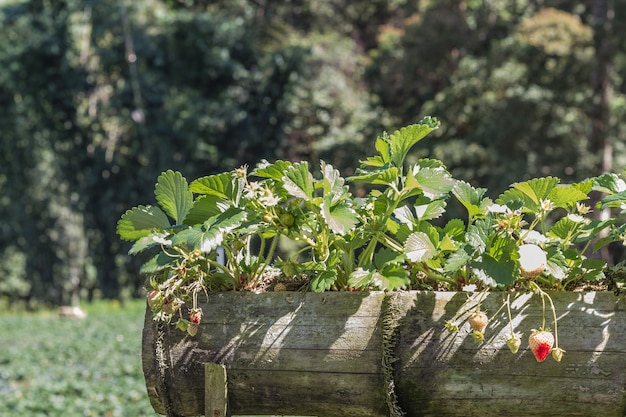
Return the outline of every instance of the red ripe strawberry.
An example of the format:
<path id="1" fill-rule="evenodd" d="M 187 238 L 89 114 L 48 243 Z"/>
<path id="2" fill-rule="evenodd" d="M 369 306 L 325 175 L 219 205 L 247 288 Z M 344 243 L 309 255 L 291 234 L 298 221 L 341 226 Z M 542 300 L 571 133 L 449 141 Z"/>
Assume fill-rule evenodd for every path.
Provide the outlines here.
<path id="1" fill-rule="evenodd" d="M 529 346 L 535 357 L 538 362 L 543 362 L 547 357 L 552 349 L 554 342 L 554 337 L 550 331 L 546 330 L 534 330 L 529 337 Z"/>
<path id="2" fill-rule="evenodd" d="M 477 312 L 472 313 L 468 319 L 470 325 L 473 330 L 483 335 L 488 323 L 488 317 L 485 312 L 479 311 L 475 311 Z"/>

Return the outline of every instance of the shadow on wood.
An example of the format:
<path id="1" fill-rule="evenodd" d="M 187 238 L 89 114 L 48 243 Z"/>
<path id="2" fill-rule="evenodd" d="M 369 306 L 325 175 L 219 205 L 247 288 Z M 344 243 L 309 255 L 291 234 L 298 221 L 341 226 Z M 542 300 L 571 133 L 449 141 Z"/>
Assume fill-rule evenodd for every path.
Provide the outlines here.
<path id="1" fill-rule="evenodd" d="M 204 366 L 208 362 L 223 365 L 228 377 L 227 387 L 231 414 L 284 414 L 332 417 L 416 416 L 608 416 L 623 417 L 625 409 L 626 363 L 626 323 L 625 300 L 610 293 L 551 293 L 557 309 L 560 346 L 567 351 L 559 364 L 550 359 L 538 364 L 528 349 L 527 340 L 530 330 L 541 326 L 542 305 L 539 297 L 521 293 L 511 293 L 511 304 L 515 331 L 524 333 L 522 347 L 516 355 L 511 354 L 506 345 L 509 329 L 506 309 L 500 310 L 504 293 L 488 293 L 481 306 L 492 316 L 484 344 L 477 346 L 469 336 L 469 324 L 464 324 L 458 334 L 447 333 L 443 325 L 461 309 L 466 317 L 478 301 L 479 294 L 406 291 L 386 293 L 295 293 L 285 292 L 256 294 L 239 292 L 212 294 L 201 306 L 204 310 L 203 322 L 195 338 L 167 326 L 159 332 L 150 312 L 146 314 L 143 339 L 143 364 L 150 401 L 157 412 L 188 416 L 205 415 Z M 167 357 L 158 358 L 159 345 Z M 166 369 L 159 365 L 159 359 L 166 362 Z"/>

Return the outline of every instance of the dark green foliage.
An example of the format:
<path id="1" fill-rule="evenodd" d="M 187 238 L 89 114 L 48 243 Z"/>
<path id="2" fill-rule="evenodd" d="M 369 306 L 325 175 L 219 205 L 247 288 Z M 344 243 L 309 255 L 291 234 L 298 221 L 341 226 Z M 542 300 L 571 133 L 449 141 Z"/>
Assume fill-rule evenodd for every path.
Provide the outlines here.
<path id="1" fill-rule="evenodd" d="M 78 298 L 133 296 L 142 293 L 143 281 L 115 234 L 115 222 L 126 208 L 152 199 L 153 179 L 166 169 L 178 170 L 190 178 L 231 169 L 263 159 L 306 160 L 316 167 L 321 157 L 348 176 L 379 132 L 414 123 L 428 113 L 443 121 L 437 140 L 429 140 L 413 158 L 441 158 L 454 176 L 497 192 L 511 182 L 549 174 L 571 182 L 597 174 L 602 153 L 590 138 L 595 96 L 590 81 L 597 68 L 594 46 L 601 36 L 609 37 L 611 90 L 607 133 L 613 152 L 614 172 L 626 163 L 623 128 L 626 61 L 625 5 L 616 1 L 612 31 L 593 31 L 593 3 L 558 0 L 485 2 L 478 1 L 334 0 L 234 1 L 180 0 L 102 1 L 80 0 L 10 0 L 0 5 L 0 108 L 0 272 L 0 295 L 32 304 L 42 302 L 67 303 Z"/>

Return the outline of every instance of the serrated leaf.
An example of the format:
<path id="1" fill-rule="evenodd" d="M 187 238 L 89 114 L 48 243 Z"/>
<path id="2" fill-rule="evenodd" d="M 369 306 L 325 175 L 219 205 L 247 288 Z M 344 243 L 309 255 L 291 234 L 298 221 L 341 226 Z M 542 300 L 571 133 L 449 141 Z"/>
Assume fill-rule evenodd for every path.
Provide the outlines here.
<path id="1" fill-rule="evenodd" d="M 412 147 L 439 126 L 435 119 L 423 119 L 420 123 L 404 127 L 390 135 L 389 141 L 390 145 L 390 161 L 397 167 L 402 167 L 407 154 Z"/>
<path id="2" fill-rule="evenodd" d="M 457 248 L 457 243 L 452 239 L 451 239 L 449 235 L 445 234 L 441 240 L 438 246 L 438 249 L 442 251 L 455 251 Z"/>
<path id="3" fill-rule="evenodd" d="M 374 258 L 374 264 L 378 269 L 382 269 L 384 267 L 389 264 L 402 262 L 404 258 L 402 254 L 388 248 L 382 248 L 375 253 Z"/>
<path id="4" fill-rule="evenodd" d="M 546 248 L 545 249 L 547 260 L 545 273 L 555 278 L 555 279 L 562 280 L 566 277 L 569 269 L 566 258 L 560 250 L 555 247 L 551 246 Z"/>
<path id="5" fill-rule="evenodd" d="M 424 195 L 431 199 L 436 199 L 441 197 L 448 193 L 453 189 L 455 182 L 451 177 L 449 173 L 443 169 L 439 168 L 423 168 L 418 165 L 416 165 L 411 175 Z"/>
<path id="6" fill-rule="evenodd" d="M 383 163 L 380 166 L 387 164 L 391 161 L 391 150 L 390 139 L 389 135 L 385 132 L 382 137 L 377 137 L 375 144 L 375 148 L 379 154 L 380 161 Z"/>
<path id="7" fill-rule="evenodd" d="M 182 223 L 193 203 L 193 195 L 189 188 L 187 181 L 180 172 L 169 170 L 164 172 L 158 177 L 155 189 L 155 196 L 157 201 L 166 213 L 178 224 Z"/>
<path id="8" fill-rule="evenodd" d="M 465 239 L 468 244 L 480 253 L 484 252 L 486 250 L 487 242 L 489 236 L 490 230 L 489 223 L 485 220 L 480 220 L 475 223 L 469 226 Z"/>
<path id="9" fill-rule="evenodd" d="M 278 160 L 271 164 L 266 160 L 262 160 L 250 174 L 263 178 L 268 178 L 277 180 L 281 180 L 288 168 L 289 168 L 294 164 L 288 161 Z"/>
<path id="10" fill-rule="evenodd" d="M 164 212 L 159 208 L 155 206 L 138 206 L 127 211 L 122 215 L 117 225 L 117 232 L 121 239 L 131 241 L 135 241 L 149 234 L 155 229 L 160 230 L 169 228 L 171 224 Z"/>
<path id="11" fill-rule="evenodd" d="M 374 272 L 373 277 L 373 282 L 382 290 L 396 290 L 405 288 L 410 282 L 409 273 L 400 265 L 388 265 L 377 272 Z"/>
<path id="12" fill-rule="evenodd" d="M 321 206 L 322 215 L 326 223 L 333 232 L 340 235 L 343 235 L 353 230 L 358 222 L 358 218 L 355 211 L 345 203 L 340 203 L 331 207 L 330 196 L 326 196 Z"/>
<path id="13" fill-rule="evenodd" d="M 335 282 L 337 278 L 337 273 L 333 270 L 323 270 L 314 276 L 311 281 L 311 288 L 313 292 L 317 293 L 321 293 L 331 288 L 331 287 Z"/>
<path id="14" fill-rule="evenodd" d="M 197 194 L 217 196 L 230 201 L 237 201 L 238 193 L 239 192 L 236 180 L 231 172 L 225 172 L 220 174 L 202 177 L 195 180 L 190 184 L 190 191 Z"/>
<path id="15" fill-rule="evenodd" d="M 197 225 L 202 224 L 210 218 L 219 214 L 227 210 L 231 205 L 230 201 L 217 195 L 210 195 L 199 196 L 194 202 L 187 216 L 184 221 L 185 224 L 192 225 Z"/>
<path id="16" fill-rule="evenodd" d="M 537 178 L 522 182 L 513 184 L 512 187 L 522 192 L 529 197 L 536 203 L 539 204 L 543 200 L 549 199 L 550 194 L 559 182 L 559 179 L 555 177 L 545 177 L 543 178 Z"/>
<path id="17" fill-rule="evenodd" d="M 340 174 L 338 170 L 334 169 L 332 165 L 328 164 L 321 160 L 321 169 L 323 177 L 322 184 L 324 197 L 331 196 L 331 205 L 334 205 L 341 200 L 345 200 L 349 196 L 348 189 L 345 185 L 345 180 Z"/>
<path id="18" fill-rule="evenodd" d="M 465 267 L 471 259 L 471 254 L 467 251 L 472 249 L 466 246 L 463 246 L 451 254 L 446 261 L 444 268 L 444 271 L 448 273 L 453 273 Z"/>
<path id="19" fill-rule="evenodd" d="M 426 204 L 418 204 L 422 199 L 418 199 L 414 208 L 418 219 L 424 221 L 435 219 L 441 217 L 445 212 L 446 207 L 447 203 L 445 199 L 438 199 L 430 202 Z"/>
<path id="20" fill-rule="evenodd" d="M 467 210 L 470 218 L 475 218 L 480 217 L 486 214 L 485 204 L 483 198 L 486 189 L 482 188 L 476 188 L 465 182 L 457 180 L 452 190 L 453 194 L 457 199 Z"/>
<path id="21" fill-rule="evenodd" d="M 288 168 L 282 179 L 284 188 L 294 197 L 306 199 L 312 199 L 314 195 L 314 188 L 313 177 L 309 170 L 307 161 L 294 164 Z"/>
<path id="22" fill-rule="evenodd" d="M 604 270 L 607 265 L 605 261 L 597 259 L 591 259 L 585 258 L 582 263 L 583 272 L 583 278 L 588 281 L 599 281 L 605 278 Z"/>
<path id="23" fill-rule="evenodd" d="M 368 287 L 373 284 L 373 280 L 374 270 L 370 270 L 361 268 L 358 268 L 352 272 L 348 280 L 349 286 L 353 288 L 361 288 Z"/>
<path id="24" fill-rule="evenodd" d="M 517 265 L 514 261 L 510 260 L 506 261 L 501 260 L 497 260 L 488 254 L 484 254 L 479 261 L 472 262 L 472 271 L 476 276 L 480 280 L 485 284 L 492 287 L 499 285 L 497 284 L 508 286 L 514 284 L 519 272 Z"/>
<path id="25" fill-rule="evenodd" d="M 408 226 L 411 230 L 414 224 L 416 223 L 417 219 L 411 210 L 408 206 L 402 206 L 395 209 L 393 213 L 397 221 Z"/>
<path id="26" fill-rule="evenodd" d="M 155 237 L 163 237 L 162 233 L 157 234 L 151 233 L 139 239 L 135 242 L 127 254 L 131 255 L 135 255 L 153 247 L 160 245 L 155 239 Z"/>
<path id="27" fill-rule="evenodd" d="M 423 232 L 413 232 L 407 239 L 404 245 L 404 250 L 407 257 L 411 262 L 422 262 L 432 258 L 436 253 L 436 248 L 427 234 Z"/>
<path id="28" fill-rule="evenodd" d="M 356 175 L 355 175 L 348 178 L 349 181 L 359 183 L 364 183 L 384 185 L 390 185 L 396 182 L 401 174 L 398 168 L 386 166 L 382 168 L 373 170 L 356 169 Z"/>
<path id="29" fill-rule="evenodd" d="M 578 202 L 585 200 L 589 197 L 579 189 L 575 187 L 570 185 L 565 186 L 558 186 L 553 189 L 549 194 L 548 199 L 553 203 L 555 207 L 567 208 L 574 205 Z"/>
<path id="30" fill-rule="evenodd" d="M 443 230 L 445 234 L 450 236 L 456 240 L 463 237 L 465 233 L 465 223 L 460 219 L 450 219 L 446 224 Z"/>
<path id="31" fill-rule="evenodd" d="M 584 224 L 580 222 L 576 222 L 572 220 L 567 217 L 563 217 L 557 221 L 547 233 L 548 237 L 556 238 L 564 240 L 571 240 L 571 238 Z"/>
<path id="32" fill-rule="evenodd" d="M 623 208 L 626 204 L 626 191 L 622 191 L 614 194 L 609 195 L 605 197 L 600 201 L 599 206 L 600 209 L 611 208 Z"/>
<path id="33" fill-rule="evenodd" d="M 626 185 L 622 179 L 617 175 L 613 173 L 607 173 L 591 179 L 593 182 L 593 190 L 598 191 L 609 194 L 613 194 L 618 193 L 625 191 Z"/>
<path id="34" fill-rule="evenodd" d="M 141 274 L 153 274 L 162 271 L 171 265 L 174 259 L 162 252 L 160 252 L 148 261 L 141 266 L 140 271 Z"/>
<path id="35" fill-rule="evenodd" d="M 246 218 L 246 212 L 237 208 L 232 207 L 224 212 L 207 220 L 202 226 L 197 226 L 191 227 L 178 233 L 172 237 L 172 241 L 173 245 L 184 245 L 191 250 L 198 249 L 206 253 L 210 252 L 218 247 L 222 243 L 225 233 L 230 231 L 241 225 Z"/>

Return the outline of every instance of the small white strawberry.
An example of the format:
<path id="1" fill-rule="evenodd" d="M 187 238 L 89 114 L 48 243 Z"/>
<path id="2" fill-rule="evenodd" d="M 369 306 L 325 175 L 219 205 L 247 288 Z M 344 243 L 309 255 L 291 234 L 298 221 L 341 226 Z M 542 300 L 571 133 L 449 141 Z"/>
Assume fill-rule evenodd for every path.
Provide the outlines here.
<path id="1" fill-rule="evenodd" d="M 486 328 L 488 324 L 488 318 L 487 314 L 481 311 L 476 311 L 469 316 L 468 321 L 472 329 L 477 332 L 484 334 Z"/>
<path id="2" fill-rule="evenodd" d="M 547 261 L 545 252 L 538 246 L 534 244 L 524 244 L 519 247 L 519 253 L 520 257 L 519 259 L 521 275 L 527 278 L 533 278 L 541 274 L 545 269 Z"/>

